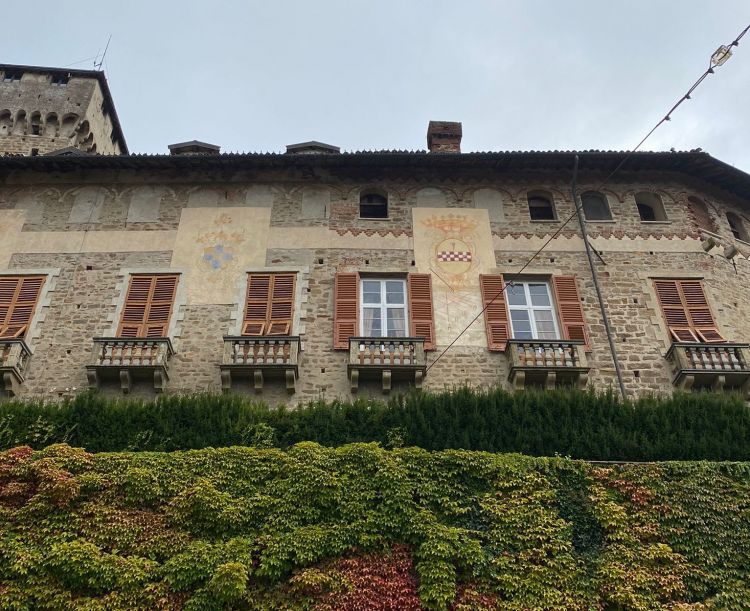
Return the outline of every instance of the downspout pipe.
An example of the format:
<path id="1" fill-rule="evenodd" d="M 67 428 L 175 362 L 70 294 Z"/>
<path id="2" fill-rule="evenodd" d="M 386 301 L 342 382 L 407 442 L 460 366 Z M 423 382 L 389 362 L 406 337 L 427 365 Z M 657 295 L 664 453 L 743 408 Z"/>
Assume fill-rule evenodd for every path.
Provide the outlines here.
<path id="1" fill-rule="evenodd" d="M 573 177 L 571 186 L 571 190 L 573 201 L 576 211 L 593 281 L 598 301 L 603 322 L 609 343 L 610 351 L 614 366 L 622 398 L 627 397 L 614 339 L 608 316 L 602 295 L 597 272 L 593 258 L 591 246 L 589 242 L 585 223 L 582 213 L 582 204 L 579 200 L 577 192 L 577 179 L 579 163 L 579 156 L 575 154 Z"/>

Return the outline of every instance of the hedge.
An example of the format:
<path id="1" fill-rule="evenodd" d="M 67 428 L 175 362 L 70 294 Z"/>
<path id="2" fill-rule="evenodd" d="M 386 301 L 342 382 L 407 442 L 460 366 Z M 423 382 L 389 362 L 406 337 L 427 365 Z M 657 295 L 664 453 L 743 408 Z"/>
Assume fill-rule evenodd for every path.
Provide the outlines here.
<path id="1" fill-rule="evenodd" d="M 389 609 L 618 610 L 737 610 L 750 608 L 750 463 L 670 463 L 603 467 L 561 458 L 537 458 L 455 450 L 430 452 L 412 447 L 388 451 L 373 443 L 327 448 L 308 442 L 287 449 L 228 448 L 166 453 L 152 452 L 93 454 L 61 444 L 36 452 L 24 446 L 0 453 L 0 609 L 175 609 L 198 610 L 311 609 L 324 610 Z"/>
<path id="2" fill-rule="evenodd" d="M 499 389 L 484 391 L 459 390 L 437 394 L 424 393 L 395 397 L 389 401 L 317 402 L 294 409 L 272 408 L 236 395 L 165 396 L 153 402 L 138 400 L 117 400 L 94 394 L 83 394 L 61 404 L 26 401 L 0 403 L 0 450 L 23 444 L 36 448 L 63 442 L 93 451 L 153 450 L 164 451 L 245 445 L 286 447 L 302 441 L 314 441 L 327 446 L 374 441 L 391 448 L 406 445 L 435 450 L 454 448 L 546 456 L 560 455 L 595 460 L 750 460 L 750 410 L 739 396 L 704 393 L 621 402 L 614 394 L 570 391 L 509 393 Z"/>

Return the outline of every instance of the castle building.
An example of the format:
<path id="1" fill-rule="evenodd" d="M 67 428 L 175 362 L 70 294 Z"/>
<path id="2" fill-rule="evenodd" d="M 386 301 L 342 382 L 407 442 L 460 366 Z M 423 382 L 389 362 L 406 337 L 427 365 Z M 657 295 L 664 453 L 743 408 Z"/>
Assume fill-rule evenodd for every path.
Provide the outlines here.
<path id="1" fill-rule="evenodd" d="M 221 154 L 218 146 L 196 141 L 173 144 L 166 155 L 129 155 L 103 73 L 0 64 L 0 388 L 6 396 L 60 398 L 94 387 L 104 393 L 152 396 L 159 392 L 227 391 L 250 394 L 270 403 L 382 395 L 415 387 L 434 390 L 465 384 L 523 389 L 567 385 L 619 388 L 614 355 L 626 393 L 635 396 L 680 388 L 746 392 L 750 376 L 750 323 L 744 313 L 750 308 L 750 176 L 702 152 L 536 151 L 461 153 L 461 123 L 429 122 L 426 151 L 369 151 L 348 153 L 321 142 L 294 143 L 282 154 Z M 576 154 L 578 195 L 596 276 L 592 272 L 571 189 Z"/>

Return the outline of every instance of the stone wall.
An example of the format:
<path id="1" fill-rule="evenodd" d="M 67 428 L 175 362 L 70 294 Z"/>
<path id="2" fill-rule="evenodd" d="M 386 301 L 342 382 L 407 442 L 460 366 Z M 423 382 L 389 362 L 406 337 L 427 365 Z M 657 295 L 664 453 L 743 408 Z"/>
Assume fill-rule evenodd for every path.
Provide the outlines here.
<path id="1" fill-rule="evenodd" d="M 247 231 L 235 268 L 226 271 L 218 292 L 192 287 L 182 312 L 181 333 L 170 368 L 169 392 L 219 391 L 223 336 L 230 333 L 235 291 L 230 289 L 253 267 L 291 267 L 308 269 L 303 308 L 302 352 L 296 395 L 288 396 L 282 384 L 268 381 L 261 396 L 266 401 L 299 403 L 320 398 L 350 397 L 346 352 L 333 350 L 333 281 L 337 270 L 407 274 L 417 270 L 412 209 L 429 208 L 439 215 L 460 214 L 462 209 L 486 208 L 492 264 L 485 272 L 514 274 L 574 210 L 567 185 L 561 176 L 523 175 L 499 179 L 478 175 L 455 180 L 426 175 L 379 180 L 329 175 L 306 181 L 302 175 L 269 172 L 251 177 L 241 173 L 221 180 L 193 175 L 135 175 L 130 172 L 47 176 L 13 174 L 0 187 L 0 263 L 6 270 L 52 268 L 61 270 L 35 345 L 33 359 L 21 393 L 31 396 L 59 397 L 86 387 L 85 365 L 92 361 L 92 338 L 102 332 L 110 315 L 121 268 L 177 268 L 195 280 L 205 246 L 186 233 L 188 226 L 201 229 L 201 218 L 222 220 L 231 231 L 234 217 L 252 219 L 240 222 Z M 742 314 L 750 308 L 750 294 L 743 276 L 750 271 L 750 246 L 733 239 L 726 220 L 726 210 L 745 215 L 746 205 L 735 197 L 675 175 L 624 176 L 605 190 L 613 213 L 613 222 L 588 224 L 592 242 L 604 261 L 597 264 L 627 388 L 633 394 L 672 392 L 672 375 L 664 356 L 670 344 L 652 286 L 653 277 L 702 277 L 719 327 L 728 341 L 750 341 L 750 324 Z M 614 369 L 578 227 L 574 219 L 523 273 L 535 277 L 576 275 L 592 342 L 590 383 L 601 389 L 615 385 Z M 429 371 L 424 384 L 429 390 L 465 384 L 480 386 L 507 384 L 508 364 L 506 355 L 486 350 L 483 317 L 470 332 L 432 366 L 449 341 L 442 341 L 428 357 Z M 389 219 L 373 220 L 358 219 L 358 192 L 372 185 L 389 192 Z M 529 220 L 526 193 L 541 186 L 554 196 L 559 221 L 543 224 Z M 660 193 L 669 219 L 666 223 L 641 223 L 633 197 L 640 189 Z M 721 245 L 705 253 L 699 241 L 708 218 Z M 707 214 L 697 215 L 687 203 L 690 195 L 706 202 Z M 360 396 L 382 396 L 377 383 L 361 383 Z M 723 245 L 736 245 L 742 253 L 731 262 L 722 255 Z M 596 187 L 598 177 L 581 177 L 580 192 Z M 247 382 L 232 384 L 238 392 L 252 392 Z M 232 215 L 237 208 L 256 208 L 252 213 Z M 154 392 L 143 386 L 134 391 L 149 397 Z M 119 392 L 113 385 L 104 392 Z"/>
<path id="2" fill-rule="evenodd" d="M 20 81 L 5 81 L 0 69 L 0 154 L 40 155 L 66 147 L 73 146 L 87 152 L 103 154 L 120 154 L 119 144 L 111 139 L 113 124 L 111 117 L 103 112 L 104 95 L 97 79 L 73 76 L 65 84 L 53 84 L 52 75 L 48 73 L 25 71 Z"/>

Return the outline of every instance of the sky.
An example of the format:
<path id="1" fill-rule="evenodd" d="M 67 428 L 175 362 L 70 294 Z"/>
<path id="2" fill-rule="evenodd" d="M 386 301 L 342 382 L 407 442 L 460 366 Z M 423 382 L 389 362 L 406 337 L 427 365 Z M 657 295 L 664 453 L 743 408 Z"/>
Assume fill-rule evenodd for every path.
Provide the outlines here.
<path id="1" fill-rule="evenodd" d="M 84 0 L 68 3 L 35 0 L 23 27 L 4 28 L 0 41 L 0 62 L 90 69 L 112 35 L 103 65 L 131 153 L 166 153 L 168 144 L 195 139 L 220 145 L 223 152 L 285 151 L 285 145 L 317 139 L 348 151 L 385 149 L 416 150 L 425 149 L 428 120 L 462 121 L 462 151 L 631 149 L 706 69 L 711 55 L 719 45 L 730 42 L 750 21 L 749 0 L 725 0 L 719 4 L 702 0 L 395 0 L 153 1 L 130 0 L 126 3 Z M 707 79 L 687 102 L 645 143 L 644 150 L 689 150 L 699 147 L 726 162 L 750 173 L 750 32 L 728 62 Z"/>

